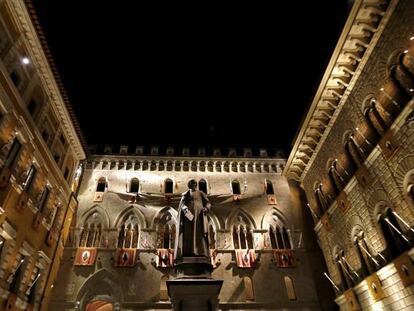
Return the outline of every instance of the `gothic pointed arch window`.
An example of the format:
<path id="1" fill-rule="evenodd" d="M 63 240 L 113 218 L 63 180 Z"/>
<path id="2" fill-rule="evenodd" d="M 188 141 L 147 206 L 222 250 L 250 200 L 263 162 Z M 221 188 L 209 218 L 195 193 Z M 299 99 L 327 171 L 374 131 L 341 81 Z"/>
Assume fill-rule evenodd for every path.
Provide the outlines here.
<path id="1" fill-rule="evenodd" d="M 140 184 L 138 178 L 135 178 L 135 177 L 131 179 L 130 182 L 129 192 L 132 193 L 137 193 L 139 192 L 139 188 Z"/>
<path id="2" fill-rule="evenodd" d="M 208 190 L 207 181 L 204 179 L 200 179 L 198 183 L 199 190 L 202 191 L 206 194 L 208 194 Z"/>
<path id="3" fill-rule="evenodd" d="M 138 220 L 136 216 L 132 211 L 123 217 L 121 224 L 118 231 L 118 239 L 117 248 L 138 248 L 139 238 L 139 225 Z"/>
<path id="4" fill-rule="evenodd" d="M 102 218 L 101 214 L 96 211 L 87 217 L 83 225 L 79 245 L 79 247 L 99 247 L 102 231 L 103 218 Z"/>

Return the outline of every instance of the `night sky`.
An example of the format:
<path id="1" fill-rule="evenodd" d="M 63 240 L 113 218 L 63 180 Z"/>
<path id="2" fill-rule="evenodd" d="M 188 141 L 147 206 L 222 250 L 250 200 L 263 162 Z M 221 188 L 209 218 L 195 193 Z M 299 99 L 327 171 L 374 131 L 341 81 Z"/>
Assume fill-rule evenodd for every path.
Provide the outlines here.
<path id="1" fill-rule="evenodd" d="M 333 0 L 273 2 L 272 6 L 232 4 L 204 4 L 178 6 L 155 4 L 151 7 L 132 5 L 132 1 L 33 1 L 59 72 L 88 144 L 114 144 L 207 147 L 250 147 L 283 148 L 288 154 L 294 136 L 314 95 L 334 49 L 349 11 L 349 1 Z"/>

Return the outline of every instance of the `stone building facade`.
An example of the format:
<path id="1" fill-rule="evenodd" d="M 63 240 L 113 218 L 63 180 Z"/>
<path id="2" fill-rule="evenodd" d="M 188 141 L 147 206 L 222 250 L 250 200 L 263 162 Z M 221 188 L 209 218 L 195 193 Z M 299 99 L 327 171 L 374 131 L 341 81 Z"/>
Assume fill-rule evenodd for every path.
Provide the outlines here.
<path id="1" fill-rule="evenodd" d="M 414 102 L 412 98 L 414 90 L 414 1 L 375 1 L 356 1 L 311 107 L 301 128 L 284 172 L 288 179 L 297 183 L 297 187 L 305 194 L 315 222 L 315 229 L 328 269 L 326 276 L 330 278 L 337 294 L 336 302 L 342 310 L 413 310 L 414 258 L 413 242 L 414 208 Z"/>
<path id="2" fill-rule="evenodd" d="M 55 284 L 50 310 L 84 309 L 107 305 L 115 310 L 158 310 L 172 308 L 166 290 L 166 280 L 174 278 L 173 253 L 178 203 L 182 193 L 186 191 L 189 180 L 194 179 L 198 182 L 199 189 L 205 192 L 213 205 L 209 215 L 209 236 L 211 256 L 214 265 L 213 278 L 225 280 L 220 295 L 220 310 L 296 309 L 321 310 L 313 276 L 315 257 L 310 261 L 312 243 L 305 231 L 302 204 L 292 199 L 290 187 L 282 173 L 286 160 L 281 157 L 269 157 L 264 149 L 259 157 L 251 157 L 251 150 L 246 149 L 243 157 L 230 150 L 228 156 L 222 156 L 217 149 L 214 156 L 206 156 L 204 149 L 200 149 L 197 156 L 191 156 L 185 148 L 180 156 L 174 156 L 173 148 L 167 148 L 167 155 L 160 156 L 156 147 L 152 148 L 150 154 L 142 155 L 142 148 L 137 148 L 134 154 L 127 154 L 127 147 L 121 147 L 120 154 L 111 154 L 111 149 L 106 149 L 108 154 L 90 156 L 84 164 L 84 171 L 78 197 L 79 203 L 76 225 L 73 229 L 66 245 L 59 273 L 59 279 Z"/>
<path id="3" fill-rule="evenodd" d="M 77 202 L 72 191 L 76 191 L 75 178 L 79 161 L 85 157 L 80 134 L 64 93 L 61 88 L 44 41 L 35 28 L 30 11 L 22 1 L 0 1 L 0 310 L 47 310 L 47 305 L 60 262 L 65 237 L 68 235 L 72 216 L 76 210 Z"/>

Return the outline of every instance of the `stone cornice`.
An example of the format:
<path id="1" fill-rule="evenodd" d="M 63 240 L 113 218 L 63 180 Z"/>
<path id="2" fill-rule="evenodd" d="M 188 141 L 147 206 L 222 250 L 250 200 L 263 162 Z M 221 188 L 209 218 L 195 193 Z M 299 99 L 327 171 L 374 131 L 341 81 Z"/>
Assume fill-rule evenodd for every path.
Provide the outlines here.
<path id="1" fill-rule="evenodd" d="M 385 6 L 386 1 L 380 0 L 357 0 L 354 4 L 321 82 L 307 114 L 298 133 L 292 150 L 283 173 L 289 178 L 302 182 L 330 131 L 335 121 L 353 88 L 394 10 L 398 0 L 391 0 L 388 6 Z"/>
<path id="2" fill-rule="evenodd" d="M 85 153 L 84 148 L 86 145 L 82 134 L 66 95 L 62 84 L 55 68 L 52 57 L 47 49 L 45 50 L 46 43 L 33 9 L 29 1 L 27 1 L 27 9 L 24 0 L 6 0 L 3 5 L 6 5 L 11 8 L 10 12 L 14 15 L 11 16 L 16 26 L 23 35 L 25 44 L 32 63 L 35 68 L 41 82 L 51 102 L 51 106 L 58 118 L 62 128 L 67 136 L 69 142 L 78 160 L 85 158 Z"/>

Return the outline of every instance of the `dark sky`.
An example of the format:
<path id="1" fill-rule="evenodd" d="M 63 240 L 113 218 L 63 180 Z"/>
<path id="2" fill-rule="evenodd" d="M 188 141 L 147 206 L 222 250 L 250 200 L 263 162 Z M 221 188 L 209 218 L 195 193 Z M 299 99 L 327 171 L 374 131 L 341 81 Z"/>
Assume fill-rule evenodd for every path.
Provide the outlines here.
<path id="1" fill-rule="evenodd" d="M 290 1 L 276 1 L 270 6 L 234 3 L 225 5 L 221 2 L 181 6 L 164 6 L 157 2 L 153 7 L 132 5 L 132 1 L 117 1 L 33 0 L 35 7 L 60 74 L 88 143 L 105 143 L 139 145 L 251 147 L 284 148 L 288 153 L 293 138 L 318 86 L 345 22 L 349 7 L 346 0 Z"/>

